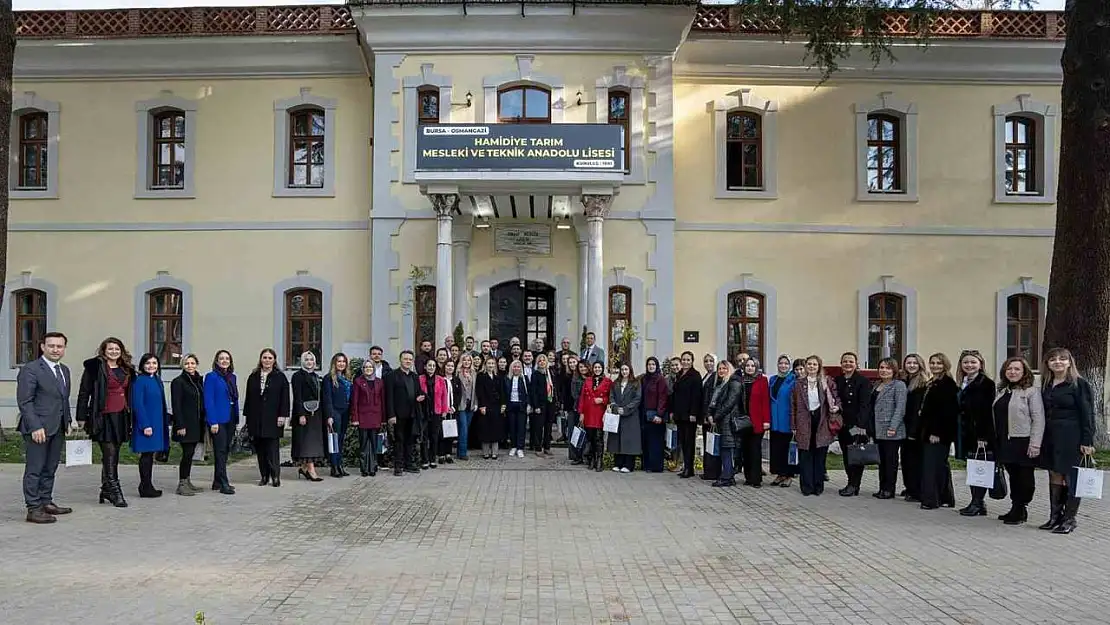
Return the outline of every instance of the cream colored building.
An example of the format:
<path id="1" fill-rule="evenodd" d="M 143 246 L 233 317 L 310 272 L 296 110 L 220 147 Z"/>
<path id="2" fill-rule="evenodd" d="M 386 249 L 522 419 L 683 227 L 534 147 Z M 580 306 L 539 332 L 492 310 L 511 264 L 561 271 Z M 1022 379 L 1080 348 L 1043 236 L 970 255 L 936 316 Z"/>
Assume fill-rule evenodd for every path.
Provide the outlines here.
<path id="1" fill-rule="evenodd" d="M 390 359 L 421 336 L 443 338 L 461 321 L 468 335 L 578 340 L 583 324 L 607 338 L 629 323 L 639 335 L 631 361 L 682 351 L 805 355 L 859 351 L 872 364 L 881 355 L 980 348 L 992 369 L 1010 350 L 1038 350 L 1047 285 L 1054 215 L 1062 23 L 1054 13 L 958 15 L 940 20 L 938 37 L 927 51 L 899 45 L 897 63 L 878 66 L 850 58 L 827 84 L 804 66 L 800 43 L 785 44 L 723 8 L 657 5 L 541 5 L 370 4 L 359 6 L 20 13 L 13 116 L 11 214 L 6 298 L 0 317 L 0 377 L 8 387 L 45 329 L 61 329 L 71 336 L 68 360 L 75 365 L 110 334 L 125 340 L 131 352 L 198 353 L 205 364 L 219 348 L 229 348 L 245 370 L 268 345 L 289 365 L 303 349 L 364 355 L 370 344 L 383 345 Z M 622 127 L 624 170 L 418 168 L 417 146 L 430 124 L 487 126 L 518 121 L 545 125 L 611 123 Z M 559 138 L 564 128 L 535 130 Z"/>

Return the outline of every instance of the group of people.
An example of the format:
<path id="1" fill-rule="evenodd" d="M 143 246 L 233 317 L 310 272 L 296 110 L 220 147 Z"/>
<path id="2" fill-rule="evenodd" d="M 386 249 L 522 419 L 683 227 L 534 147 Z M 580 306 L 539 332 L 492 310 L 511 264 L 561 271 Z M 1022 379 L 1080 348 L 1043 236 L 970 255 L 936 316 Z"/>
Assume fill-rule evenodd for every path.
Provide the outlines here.
<path id="1" fill-rule="evenodd" d="M 848 483 L 838 494 L 858 497 L 865 465 L 878 462 L 880 499 L 894 499 L 900 466 L 904 490 L 898 495 L 926 510 L 956 506 L 949 457 L 991 460 L 1004 467 L 1010 479 L 1011 510 L 998 518 L 1009 525 L 1025 523 L 1034 490 L 1034 469 L 1050 471 L 1050 519 L 1040 528 L 1066 534 L 1075 529 L 1079 499 L 1074 496 L 1072 469 L 1093 452 L 1094 421 L 1092 392 L 1066 349 L 1048 350 L 1043 366 L 1043 384 L 1037 389 L 1031 364 L 1016 356 L 1003 362 L 997 383 L 988 378 L 983 357 L 976 351 L 961 352 L 955 369 L 946 354 L 881 359 L 874 381 L 860 372 L 855 353 L 842 354 L 839 375 L 829 377 L 820 356 L 778 358 L 775 372 L 765 376 L 756 360 L 738 353 L 735 364 L 707 353 L 699 373 L 692 351 L 663 361 L 649 356 L 641 376 L 627 362 L 610 364 L 592 332 L 586 334 L 582 350 L 572 351 L 566 338 L 557 352 L 535 342 L 526 349 L 514 337 L 503 354 L 497 341 L 448 340 L 438 349 L 425 340 L 418 351 L 402 350 L 396 369 L 383 359 L 383 349 L 373 346 L 358 372 L 344 353 L 335 354 L 321 376 L 313 352 L 301 354 L 299 369 L 287 378 L 271 348 L 262 350 L 241 396 L 231 353 L 220 349 L 203 377 L 195 354 L 186 355 L 166 399 L 157 355 L 144 353 L 136 366 L 121 340 L 109 336 L 83 365 L 75 421 L 102 450 L 101 502 L 127 507 L 118 476 L 119 447 L 128 442 L 139 455 L 139 497 L 160 497 L 152 476 L 154 462 L 175 440 L 182 449 L 176 494 L 189 497 L 202 490 L 190 481 L 195 447 L 210 435 L 216 465 L 211 489 L 232 496 L 226 463 L 241 414 L 257 456 L 261 486 L 280 487 L 280 444 L 286 425 L 292 429 L 292 456 L 300 477 L 318 482 L 317 466 L 328 462 L 332 478 L 347 477 L 342 453 L 348 428 L 357 430 L 360 475 L 373 476 L 386 463 L 397 476 L 469 459 L 470 446 L 480 447 L 483 459 L 496 459 L 506 447 L 510 458 L 551 457 L 553 439 L 567 440 L 570 460 L 601 472 L 606 451 L 613 455 L 613 472 L 631 473 L 639 456 L 642 470 L 661 473 L 669 453 L 682 479 L 694 477 L 698 440 L 704 440 L 702 477 L 717 487 L 734 487 L 738 471 L 748 487 L 763 487 L 763 438 L 769 433 L 771 486 L 791 487 L 796 476 L 805 497 L 824 493 L 828 449 L 835 440 L 843 452 Z M 20 371 L 17 389 L 21 431 L 28 443 L 24 490 L 29 522 L 50 523 L 70 510 L 52 501 L 54 472 L 70 422 L 70 373 L 61 362 L 67 342 L 62 333 L 49 333 L 41 345 L 43 357 Z M 986 516 L 986 488 L 971 487 L 971 503 L 959 511 L 964 516 Z"/>

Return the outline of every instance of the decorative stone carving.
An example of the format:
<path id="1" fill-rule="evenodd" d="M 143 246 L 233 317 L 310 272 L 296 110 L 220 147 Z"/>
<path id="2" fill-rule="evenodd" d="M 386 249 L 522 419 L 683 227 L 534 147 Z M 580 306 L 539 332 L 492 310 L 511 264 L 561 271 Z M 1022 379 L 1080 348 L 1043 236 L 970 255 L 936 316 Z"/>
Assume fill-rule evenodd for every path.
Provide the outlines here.
<path id="1" fill-rule="evenodd" d="M 613 195 L 582 195 L 581 200 L 584 209 L 584 213 L 587 219 L 602 219 L 606 218 L 610 210 L 613 199 Z"/>
<path id="2" fill-rule="evenodd" d="M 459 204 L 459 194 L 430 194 L 429 197 L 438 216 L 443 217 L 449 217 L 455 212 Z"/>

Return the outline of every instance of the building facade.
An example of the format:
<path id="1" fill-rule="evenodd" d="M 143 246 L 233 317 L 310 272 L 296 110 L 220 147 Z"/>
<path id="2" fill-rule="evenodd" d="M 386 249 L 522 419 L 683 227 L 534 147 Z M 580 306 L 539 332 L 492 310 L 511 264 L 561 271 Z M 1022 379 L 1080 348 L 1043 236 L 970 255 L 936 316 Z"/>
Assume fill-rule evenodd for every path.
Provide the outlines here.
<path id="1" fill-rule="evenodd" d="M 460 322 L 467 335 L 577 342 L 586 325 L 611 349 L 629 327 L 632 363 L 681 351 L 754 354 L 762 361 L 817 352 L 828 359 L 853 349 L 871 366 L 884 355 L 978 348 L 993 368 L 1011 352 L 1039 358 L 1054 220 L 1062 16 L 1054 13 L 952 13 L 942 18 L 928 50 L 899 45 L 892 65 L 850 58 L 827 83 L 805 65 L 803 47 L 728 9 L 672 4 L 582 6 L 533 4 L 467 5 L 368 3 L 358 6 L 19 13 L 11 145 L 11 219 L 5 301 L 0 314 L 0 379 L 7 389 L 47 328 L 71 335 L 70 360 L 90 355 L 104 336 L 119 336 L 133 353 L 158 352 L 171 375 L 182 354 L 229 348 L 245 368 L 268 345 L 290 367 L 304 350 L 361 355 L 374 343 L 390 356 L 424 338 L 440 343 Z M 424 167 L 419 147 L 449 126 L 487 127 L 560 139 L 584 123 L 619 126 L 616 143 L 618 166 L 600 169 Z"/>

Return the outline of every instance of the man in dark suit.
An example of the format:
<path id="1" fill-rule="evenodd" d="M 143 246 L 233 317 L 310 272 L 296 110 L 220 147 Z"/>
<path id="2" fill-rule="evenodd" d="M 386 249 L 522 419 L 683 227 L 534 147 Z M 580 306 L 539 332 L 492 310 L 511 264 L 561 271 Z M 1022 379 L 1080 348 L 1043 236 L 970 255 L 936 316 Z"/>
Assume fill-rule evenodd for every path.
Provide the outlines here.
<path id="1" fill-rule="evenodd" d="M 377 345 L 373 345 L 369 351 L 369 360 L 374 364 L 374 377 L 380 379 L 384 385 L 388 379 L 392 369 L 391 365 L 383 359 L 383 349 Z M 394 450 L 395 442 L 393 431 L 395 429 L 387 425 L 381 430 L 386 433 L 388 443 L 389 451 Z M 391 455 L 383 453 L 378 458 L 380 466 L 391 466 Z"/>
<path id="2" fill-rule="evenodd" d="M 400 368 L 391 372 L 386 380 L 385 389 L 386 413 L 388 424 L 394 429 L 393 463 L 394 475 L 400 475 L 404 472 L 418 473 L 420 469 L 415 466 L 416 452 L 419 441 L 417 437 L 418 404 L 426 398 L 419 390 L 418 376 L 413 369 L 415 356 L 411 350 L 405 350 L 400 353 Z"/>
<path id="3" fill-rule="evenodd" d="M 605 350 L 596 345 L 596 337 L 593 331 L 586 334 L 586 347 L 582 352 L 580 359 L 592 364 L 596 362 L 600 362 L 607 367 L 608 365 L 605 359 Z"/>
<path id="4" fill-rule="evenodd" d="M 56 505 L 53 498 L 55 476 L 66 434 L 69 430 L 72 417 L 70 408 L 71 378 L 69 369 L 60 362 L 66 351 L 67 337 L 58 331 L 45 334 L 41 345 L 42 357 L 21 367 L 17 380 L 17 402 L 20 414 L 17 429 L 25 439 L 25 470 L 23 480 L 24 497 L 27 508 L 26 522 L 45 524 L 56 522 L 56 515 L 70 514 L 73 509 Z"/>

